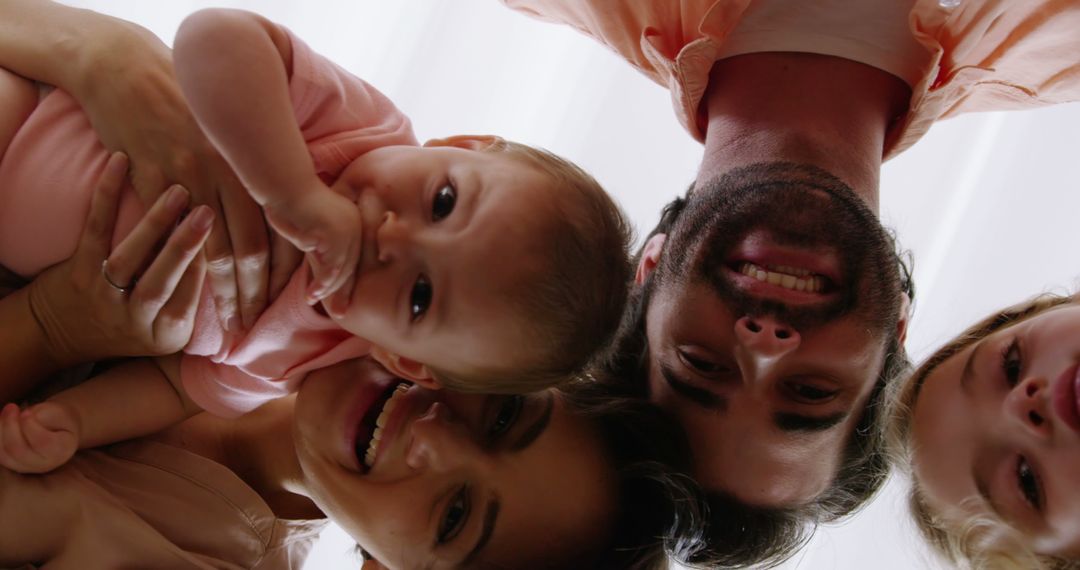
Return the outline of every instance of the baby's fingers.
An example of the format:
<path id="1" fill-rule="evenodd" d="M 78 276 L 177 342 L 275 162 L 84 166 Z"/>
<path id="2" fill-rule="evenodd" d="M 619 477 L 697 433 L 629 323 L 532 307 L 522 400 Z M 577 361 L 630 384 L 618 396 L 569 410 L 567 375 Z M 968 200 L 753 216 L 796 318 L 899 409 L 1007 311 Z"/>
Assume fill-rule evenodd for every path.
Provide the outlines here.
<path id="1" fill-rule="evenodd" d="M 53 469 L 61 465 L 73 456 L 78 446 L 77 438 L 73 432 L 68 429 L 66 425 L 70 418 L 65 418 L 57 423 L 57 428 L 47 427 L 40 419 L 40 414 L 36 414 L 37 410 L 30 409 L 22 412 L 22 421 L 25 438 L 31 450 L 38 459 L 41 472 Z"/>
<path id="2" fill-rule="evenodd" d="M 10 403 L 5 405 L 0 413 L 0 465 L 8 469 L 22 473 L 31 472 L 28 459 L 32 455 L 29 446 L 23 435 L 19 420 L 20 411 L 17 405 Z"/>

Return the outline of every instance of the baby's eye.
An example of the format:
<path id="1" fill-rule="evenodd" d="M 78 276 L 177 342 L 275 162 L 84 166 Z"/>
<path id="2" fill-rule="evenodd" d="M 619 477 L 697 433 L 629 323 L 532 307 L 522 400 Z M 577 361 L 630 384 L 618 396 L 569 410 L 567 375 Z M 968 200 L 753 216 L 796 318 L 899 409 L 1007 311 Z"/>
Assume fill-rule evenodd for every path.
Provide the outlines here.
<path id="1" fill-rule="evenodd" d="M 434 196 L 432 206 L 432 220 L 437 222 L 449 216 L 452 212 L 456 204 L 456 190 L 452 185 L 448 184 L 438 190 Z"/>
<path id="2" fill-rule="evenodd" d="M 433 288 L 427 278 L 421 275 L 415 282 L 410 295 L 410 315 L 412 321 L 417 321 L 425 315 L 431 305 L 433 294 Z"/>
<path id="3" fill-rule="evenodd" d="M 1007 383 L 1010 388 L 1015 387 L 1019 380 L 1021 369 L 1021 355 L 1019 345 L 1016 339 L 1014 339 L 1006 348 L 1002 355 L 1002 369 Z"/>

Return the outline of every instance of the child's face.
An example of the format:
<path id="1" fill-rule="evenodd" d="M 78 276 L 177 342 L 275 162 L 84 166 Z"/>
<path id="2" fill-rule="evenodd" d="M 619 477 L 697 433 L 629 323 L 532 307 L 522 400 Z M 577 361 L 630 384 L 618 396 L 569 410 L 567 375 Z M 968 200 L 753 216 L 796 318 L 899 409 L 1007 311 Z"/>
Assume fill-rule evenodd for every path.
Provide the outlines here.
<path id="1" fill-rule="evenodd" d="M 420 147 L 395 146 L 373 150 L 352 163 L 335 183 L 334 189 L 356 197 L 363 222 L 363 248 L 350 306 L 337 321 L 343 328 L 406 360 L 395 372 L 412 378 L 427 371 L 415 362 L 458 373 L 482 366 L 505 367 L 521 360 L 530 343 L 528 323 L 521 322 L 521 311 L 509 305 L 506 291 L 528 286 L 543 257 L 545 223 L 554 213 L 549 178 L 502 152 L 485 152 L 450 146 Z"/>
<path id="2" fill-rule="evenodd" d="M 1080 556 L 1080 374 L 1080 306 L 1070 303 L 994 333 L 945 361 L 927 377 L 913 409 L 912 424 L 915 463 L 914 473 L 932 511 L 960 521 L 976 513 L 992 512 L 1020 532 L 1034 553 L 1071 557 Z"/>

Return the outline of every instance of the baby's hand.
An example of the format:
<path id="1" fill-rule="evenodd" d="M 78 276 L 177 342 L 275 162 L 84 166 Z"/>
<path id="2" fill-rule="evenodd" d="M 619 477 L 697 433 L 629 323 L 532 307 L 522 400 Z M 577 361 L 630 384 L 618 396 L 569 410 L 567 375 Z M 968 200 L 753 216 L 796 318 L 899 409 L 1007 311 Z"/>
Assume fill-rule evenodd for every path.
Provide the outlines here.
<path id="1" fill-rule="evenodd" d="M 45 402 L 21 411 L 17 405 L 12 403 L 6 404 L 0 411 L 0 466 L 21 473 L 46 473 L 66 463 L 78 449 L 78 423 L 73 415 L 63 406 L 50 402 Z"/>
<path id="2" fill-rule="evenodd" d="M 282 236 L 304 252 L 312 269 L 313 277 L 306 293 L 309 303 L 314 303 L 327 297 L 348 283 L 356 270 L 361 251 L 362 240 L 360 211 L 354 202 L 324 186 L 266 210 L 267 218 L 271 224 Z"/>

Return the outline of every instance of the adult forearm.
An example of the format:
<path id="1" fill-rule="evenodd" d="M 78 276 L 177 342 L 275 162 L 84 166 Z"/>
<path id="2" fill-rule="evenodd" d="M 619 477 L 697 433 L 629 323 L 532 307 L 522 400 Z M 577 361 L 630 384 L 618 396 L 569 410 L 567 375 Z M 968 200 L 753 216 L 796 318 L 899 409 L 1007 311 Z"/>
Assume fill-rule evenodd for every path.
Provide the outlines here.
<path id="1" fill-rule="evenodd" d="M 23 288 L 7 296 L 0 300 L 0 343 L 5 349 L 0 351 L 0 403 L 15 401 L 25 396 L 40 378 L 75 364 L 54 353 L 48 339 L 37 322 L 30 308 L 28 288 Z"/>

